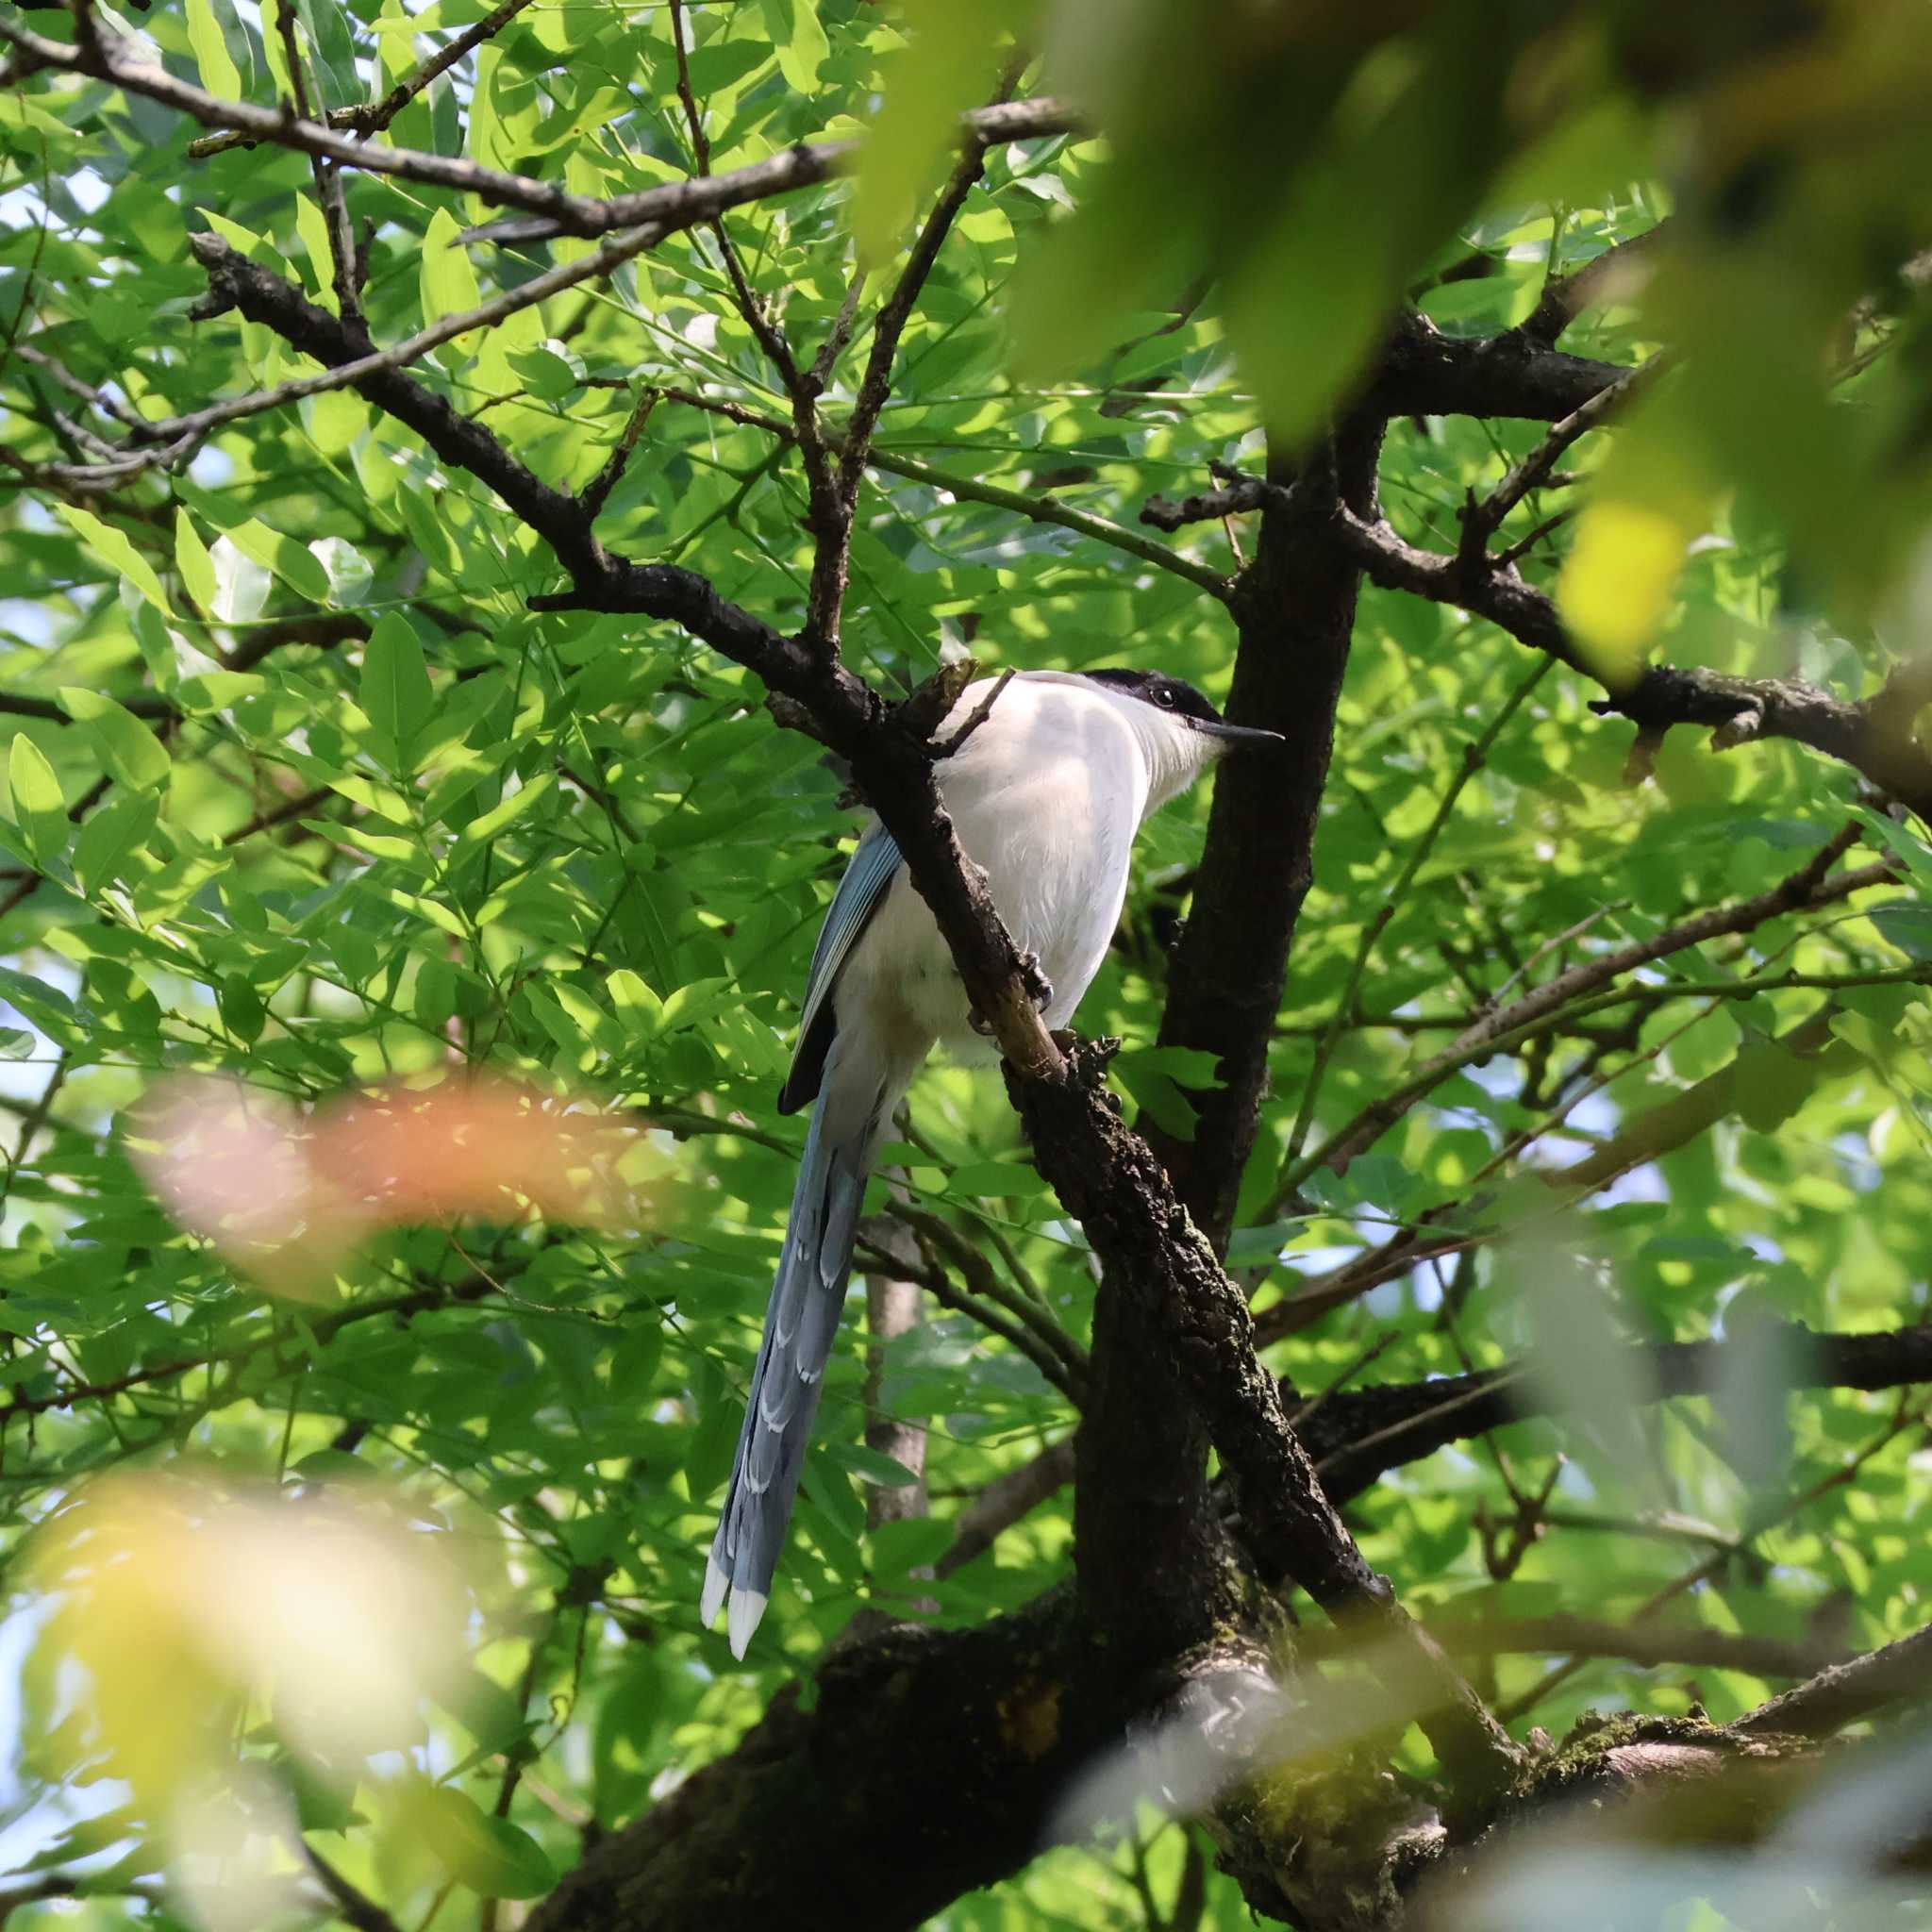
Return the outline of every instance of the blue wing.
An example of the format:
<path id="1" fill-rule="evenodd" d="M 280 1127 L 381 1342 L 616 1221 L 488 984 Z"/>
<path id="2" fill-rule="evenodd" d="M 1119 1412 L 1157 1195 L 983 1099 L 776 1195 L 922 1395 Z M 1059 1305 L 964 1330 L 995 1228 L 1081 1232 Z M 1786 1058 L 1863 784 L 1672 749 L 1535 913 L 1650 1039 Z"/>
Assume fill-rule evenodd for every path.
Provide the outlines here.
<path id="1" fill-rule="evenodd" d="M 881 825 L 875 824 L 862 836 L 830 904 L 812 958 L 794 1059 L 778 1102 L 780 1112 L 793 1112 L 816 1096 L 837 1025 L 829 999 L 846 959 L 870 923 L 903 863 L 897 844 Z"/>

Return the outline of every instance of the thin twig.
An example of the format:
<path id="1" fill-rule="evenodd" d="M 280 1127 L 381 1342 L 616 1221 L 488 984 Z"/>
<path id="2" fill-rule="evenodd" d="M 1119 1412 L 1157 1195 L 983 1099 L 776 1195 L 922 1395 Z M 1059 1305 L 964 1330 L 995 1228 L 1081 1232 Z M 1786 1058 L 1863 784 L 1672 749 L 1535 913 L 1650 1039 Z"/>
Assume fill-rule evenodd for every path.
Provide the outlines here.
<path id="1" fill-rule="evenodd" d="M 355 385 L 375 375 L 404 370 L 447 341 L 502 320 L 584 280 L 602 276 L 660 240 L 663 230 L 648 227 L 612 236 L 580 259 L 553 269 L 463 313 L 449 316 L 392 346 L 335 366 L 316 375 L 291 379 L 275 387 L 213 405 L 192 415 L 149 425 L 149 433 L 179 439 L 203 436 L 215 427 L 324 392 Z M 213 266 L 231 251 L 216 236 L 198 234 L 191 237 L 191 245 L 206 265 Z"/>
<path id="2" fill-rule="evenodd" d="M 1824 1664 L 1810 1680 L 1773 1699 L 1737 1722 L 1734 1728 L 1745 1732 L 1824 1737 L 1903 1701 L 1922 1701 L 1932 1690 L 1932 1627 L 1927 1627 L 1865 1656 Z"/>
<path id="3" fill-rule="evenodd" d="M 961 1274 L 974 1293 L 999 1307 L 1059 1364 L 1052 1378 L 1068 1391 L 1078 1391 L 1089 1367 L 1086 1352 L 1051 1317 L 1000 1279 L 977 1249 L 941 1217 L 902 1200 L 890 1203 L 888 1212 L 909 1230 L 928 1251 L 938 1250 Z"/>
<path id="4" fill-rule="evenodd" d="M 327 117 L 331 125 L 346 126 L 364 138 L 387 128 L 398 113 L 440 76 L 510 23 L 532 0 L 503 0 L 501 4 L 402 78 L 381 101 L 369 106 L 337 108 Z"/>
<path id="5" fill-rule="evenodd" d="M 874 444 L 865 458 L 869 466 L 943 491 L 957 499 L 980 503 L 1083 535 L 1185 579 L 1224 604 L 1233 594 L 1228 576 L 1106 518 L 1062 505 L 1052 497 L 1028 494 L 934 466 Z M 791 441 L 795 433 L 790 425 L 738 403 L 675 388 L 662 391 L 666 400 L 706 411 Z M 843 444 L 835 433 L 827 438 L 830 448 L 841 449 Z"/>
<path id="6" fill-rule="evenodd" d="M 599 514 L 611 491 L 620 479 L 658 398 L 657 391 L 647 390 L 638 399 L 625 428 L 611 454 L 595 476 L 579 491 L 578 501 L 592 518 Z"/>
<path id="7" fill-rule="evenodd" d="M 767 159 L 700 181 L 683 181 L 608 199 L 580 196 L 549 182 L 423 151 L 380 145 L 286 112 L 221 98 L 131 56 L 126 41 L 105 36 L 97 47 L 56 42 L 0 14 L 0 38 L 21 54 L 18 69 L 86 74 L 183 112 L 211 128 L 233 130 L 280 146 L 325 157 L 342 165 L 473 194 L 491 206 L 519 209 L 542 219 L 538 229 L 519 228 L 518 240 L 565 233 L 590 238 L 653 223 L 667 232 L 708 221 L 727 208 L 816 184 L 853 166 L 858 141 L 796 144 Z M 1072 130 L 1077 119 L 1058 101 L 1036 100 L 962 116 L 962 137 L 974 142 L 1043 138 Z"/>
<path id="8" fill-rule="evenodd" d="M 1890 866 L 1866 868 L 1827 889 L 1825 875 L 1857 837 L 1855 825 L 1834 838 L 1804 867 L 1763 894 L 1714 908 L 1559 974 L 1507 1007 L 1480 1018 L 1400 1086 L 1379 1096 L 1313 1151 L 1287 1163 L 1276 1191 L 1288 1196 L 1323 1163 L 1336 1164 L 1338 1172 L 1444 1077 L 1477 1059 L 1519 1045 L 1557 1023 L 1570 1022 L 1612 1005 L 1701 996 L 1749 997 L 1766 990 L 1888 983 L 1917 983 L 1927 970 L 1917 966 L 1898 974 L 1884 973 L 1827 975 L 1790 974 L 1744 980 L 1711 982 L 1676 981 L 1600 991 L 1622 975 L 1674 953 L 1892 879 Z"/>
<path id="9" fill-rule="evenodd" d="M 322 155 L 310 154 L 311 170 L 328 239 L 331 262 L 331 280 L 339 312 L 344 319 L 360 318 L 355 246 L 338 165 Z M 296 112 L 304 121 L 313 119 L 308 93 L 304 61 L 291 0 L 275 0 L 275 11 Z"/>
<path id="10" fill-rule="evenodd" d="M 1864 1465 L 1909 1427 L 1924 1424 L 1924 1412 L 1909 1410 L 1903 1397 L 1891 1422 L 1876 1439 L 1856 1453 L 1840 1466 L 1773 1509 L 1758 1511 L 1740 1537 L 1652 1594 L 1626 1620 L 1633 1625 L 1646 1624 L 1669 1604 L 1718 1575 L 1744 1549 L 1767 1532 L 1790 1521 L 1830 1491 L 1851 1481 Z M 1574 1655 L 1509 1703 L 1501 1713 L 1506 1724 L 1535 1710 L 1553 1690 L 1580 1670 L 1587 1659 Z"/>
<path id="11" fill-rule="evenodd" d="M 958 729 L 946 739 L 935 744 L 933 755 L 936 760 L 947 759 L 955 756 L 972 736 L 989 718 L 998 699 L 1017 673 L 1009 667 L 1001 673 L 985 697 Z"/>
<path id="12" fill-rule="evenodd" d="M 1657 379 L 1670 365 L 1669 352 L 1658 352 L 1553 425 L 1531 452 L 1511 469 L 1488 497 L 1469 502 L 1462 513 L 1458 559 L 1465 568 L 1481 568 L 1489 539 L 1524 496 L 1545 482 L 1560 457 L 1585 434 L 1594 429 Z M 1524 545 L 1514 548 L 1501 562 L 1513 562 Z"/>
<path id="13" fill-rule="evenodd" d="M 1349 1014 L 1354 1010 L 1363 978 L 1384 930 L 1407 897 L 1422 867 L 1449 821 L 1463 790 L 1482 768 L 1503 730 L 1554 665 L 1547 658 L 1514 689 L 1477 739 L 1464 746 L 1461 761 L 1443 791 L 1432 819 L 1411 849 L 1403 869 L 1364 928 L 1348 976 L 1306 1082 L 1286 1154 L 1291 1162 L 1300 1153 L 1311 1126 L 1325 1074 Z"/>
<path id="14" fill-rule="evenodd" d="M 291 1839 L 335 1904 L 336 1914 L 358 1932 L 401 1932 L 397 1923 L 387 1911 L 354 1886 L 321 1855 L 299 1832 L 291 1832 Z"/>
<path id="15" fill-rule="evenodd" d="M 14 342 L 11 352 L 26 362 L 42 370 L 58 384 L 126 427 L 144 428 L 142 422 L 105 391 L 77 376 L 61 362 L 31 342 Z"/>

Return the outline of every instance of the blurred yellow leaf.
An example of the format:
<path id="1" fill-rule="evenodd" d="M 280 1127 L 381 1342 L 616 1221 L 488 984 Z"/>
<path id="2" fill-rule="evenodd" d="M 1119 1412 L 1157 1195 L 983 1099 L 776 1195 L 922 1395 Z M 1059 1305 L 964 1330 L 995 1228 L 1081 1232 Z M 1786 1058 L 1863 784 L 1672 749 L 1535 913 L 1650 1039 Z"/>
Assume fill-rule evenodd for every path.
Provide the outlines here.
<path id="1" fill-rule="evenodd" d="M 914 203 L 942 153 L 953 147 L 957 116 L 984 100 L 991 90 L 1001 44 L 1033 11 L 1026 0 L 909 0 L 904 10 L 911 43 L 895 58 L 886 80 L 882 104 L 860 151 L 851 214 L 860 259 L 874 265 L 890 258 L 912 216 Z"/>
<path id="2" fill-rule="evenodd" d="M 1659 629 L 1695 528 L 1656 504 L 1607 496 L 1591 503 L 1579 519 L 1575 538 L 1557 587 L 1559 608 L 1592 673 L 1612 690 L 1626 688 L 1641 674 L 1642 656 Z"/>
<path id="3" fill-rule="evenodd" d="M 463 1654 L 463 1593 L 427 1540 L 389 1520 L 363 1496 L 353 1508 L 338 1499 L 289 1501 L 270 1490 L 150 1473 L 100 1478 L 57 1517 L 34 1547 L 25 1580 L 55 1602 L 41 1642 L 86 1675 L 84 1750 L 108 1773 L 127 1780 L 143 1808 L 165 1819 L 178 1799 L 234 1772 L 236 1718 L 250 1700 L 266 1695 L 283 1740 L 320 1767 L 353 1775 L 370 1754 L 412 1742 L 421 1733 L 418 1700 L 440 1690 Z"/>

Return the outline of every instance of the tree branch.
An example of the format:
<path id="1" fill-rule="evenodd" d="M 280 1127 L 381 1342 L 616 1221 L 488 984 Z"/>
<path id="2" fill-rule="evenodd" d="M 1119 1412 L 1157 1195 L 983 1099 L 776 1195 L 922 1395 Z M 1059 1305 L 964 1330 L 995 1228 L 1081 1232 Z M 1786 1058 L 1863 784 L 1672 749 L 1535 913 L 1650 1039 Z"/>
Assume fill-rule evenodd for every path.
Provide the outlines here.
<path id="1" fill-rule="evenodd" d="M 726 272 L 738 310 L 776 372 L 791 406 L 793 436 L 805 470 L 811 521 L 816 531 L 830 532 L 837 527 L 841 507 L 838 482 L 826 450 L 818 417 L 816 402 L 824 385 L 802 372 L 782 323 L 766 309 L 746 274 L 722 216 L 709 225 Z M 671 0 L 670 14 L 678 77 L 677 93 L 686 120 L 696 172 L 701 177 L 710 173 L 710 146 L 691 81 L 682 0 Z M 821 639 L 821 562 L 827 540 L 820 537 L 808 608 L 807 634 Z M 832 634 L 836 635 L 842 587 L 841 597 L 833 601 L 830 617 Z M 978 154 L 976 143 L 969 143 L 972 153 Z"/>
<path id="2" fill-rule="evenodd" d="M 607 552 L 594 536 L 586 505 L 541 481 L 483 426 L 381 357 L 366 354 L 366 334 L 312 305 L 291 284 L 242 258 L 213 236 L 196 236 L 193 246 L 209 275 L 214 301 L 266 325 L 418 434 L 441 458 L 476 475 L 549 544 L 573 580 L 570 590 L 531 598 L 532 609 L 590 608 L 668 620 L 748 670 L 811 715 L 828 747 L 841 755 L 896 840 L 959 965 L 973 1008 L 984 1018 L 1008 1059 L 1032 1078 L 1058 1076 L 1061 1057 L 1041 1023 L 1032 978 L 997 915 L 979 871 L 963 855 L 940 801 L 925 741 L 892 723 L 878 695 L 837 663 L 719 596 L 708 579 L 675 565 L 630 563 Z"/>
<path id="3" fill-rule="evenodd" d="M 1266 1057 L 1297 917 L 1312 874 L 1312 844 L 1351 631 L 1358 573 L 1325 538 L 1327 505 L 1346 493 L 1368 505 L 1380 425 L 1356 425 L 1312 465 L 1299 493 L 1271 484 L 1256 555 L 1230 599 L 1239 635 L 1229 715 L 1282 733 L 1286 743 L 1265 754 L 1233 758 L 1219 772 L 1191 919 L 1171 961 L 1160 1043 L 1214 1054 L 1223 1085 L 1189 1094 L 1199 1118 L 1191 1141 L 1142 1127 L 1175 1192 L 1214 1253 L 1225 1251 L 1237 1183 L 1252 1141 L 1268 1074 Z M 1075 1564 L 1083 1604 L 1127 1655 L 1154 1654 L 1198 1638 L 1192 1625 L 1214 1602 L 1213 1579 L 1224 1560 L 1205 1470 L 1212 1421 L 1175 1357 L 1172 1328 L 1108 1269 L 1096 1301 L 1091 1401 L 1075 1441 Z"/>
<path id="4" fill-rule="evenodd" d="M 1627 688 L 1592 704 L 1594 710 L 1630 718 L 1641 733 L 1659 734 L 1675 724 L 1711 726 L 1718 750 L 1758 740 L 1786 738 L 1846 763 L 1932 822 L 1932 758 L 1909 728 L 1929 679 L 1921 666 L 1903 671 L 1869 700 L 1846 702 L 1796 679 L 1739 677 L 1704 669 L 1651 666 Z M 1471 611 L 1601 684 L 1595 669 L 1574 648 L 1549 595 L 1524 582 L 1513 567 L 1484 559 L 1475 564 L 1410 545 L 1388 525 L 1342 510 L 1335 520 L 1339 541 L 1375 583 Z"/>
<path id="5" fill-rule="evenodd" d="M 359 294 L 355 241 L 345 205 L 339 164 L 318 155 L 310 155 L 311 174 L 328 239 L 331 278 L 339 314 L 353 319 L 359 314 Z M 303 57 L 291 0 L 275 0 L 275 15 L 297 116 L 307 121 L 310 115 Z"/>
<path id="6" fill-rule="evenodd" d="M 1587 309 L 1647 278 L 1652 256 L 1672 225 L 1668 216 L 1651 228 L 1606 249 L 1574 271 L 1548 281 L 1534 311 L 1520 326 L 1520 333 L 1537 342 L 1554 343 L 1570 325 Z"/>
<path id="7" fill-rule="evenodd" d="M 1294 1581 L 1332 1617 L 1388 1634 L 1391 1690 L 1424 1725 L 1445 1769 L 1454 1803 L 1478 1819 L 1498 1800 L 1515 1770 L 1517 1751 L 1448 1662 L 1396 1606 L 1385 1581 L 1373 1574 L 1322 1488 L 1310 1459 L 1286 1415 L 1280 1390 L 1257 1358 L 1246 1303 L 1175 1196 L 1166 1170 L 1145 1143 L 1125 1128 L 1100 1085 L 1100 1057 L 1083 1046 L 1069 1056 L 1070 1078 L 1029 1081 L 1008 1069 L 1008 1090 L 1029 1128 L 1040 1167 L 1104 1260 L 1107 1291 L 1123 1298 L 1163 1348 L 1233 1483 L 1245 1540 L 1264 1581 Z"/>
<path id="8" fill-rule="evenodd" d="M 1460 414 L 1555 422 L 1568 416 L 1629 373 L 1621 366 L 1562 353 L 1521 328 L 1474 340 L 1444 335 L 1424 318 L 1411 312 L 1401 317 L 1387 346 L 1363 406 L 1384 416 Z"/>
<path id="9" fill-rule="evenodd" d="M 1049 495 L 1024 492 L 929 464 L 874 444 L 867 451 L 867 466 L 924 484 L 962 501 L 977 502 L 1087 537 L 1187 580 L 1224 603 L 1232 595 L 1233 585 L 1224 574 L 1106 518 L 1067 506 Z M 795 440 L 796 429 L 781 421 L 727 399 L 707 397 L 691 391 L 666 389 L 664 399 L 711 413 L 788 441 Z M 842 453 L 843 441 L 835 430 L 826 435 L 828 448 Z"/>
<path id="10" fill-rule="evenodd" d="M 1041 1823 L 1078 1769 L 1131 1719 L 1157 1707 L 1160 1687 L 1143 1683 L 1129 1696 L 1091 1671 L 1093 1655 L 1060 1591 L 1030 1607 L 970 1630 L 938 1631 L 901 1625 L 830 1654 L 819 1667 L 811 1708 L 785 1690 L 732 1755 L 700 1770 L 623 1832 L 605 1841 L 530 1914 L 527 1932 L 608 1932 L 614 1926 L 649 1924 L 654 1932 L 717 1932 L 721 1874 L 728 1872 L 731 1924 L 834 1924 L 848 1932 L 903 1932 L 959 1896 L 1018 1870 L 1038 1854 Z M 1243 1653 L 1227 1664 L 1251 1673 L 1255 1660 Z"/>
<path id="11" fill-rule="evenodd" d="M 929 213 L 891 292 L 874 319 L 871 347 L 859 389 L 842 436 L 837 475 L 815 483 L 812 510 L 816 542 L 804 636 L 815 648 L 833 653 L 839 648 L 841 613 L 849 575 L 853 526 L 873 434 L 890 393 L 893 365 L 901 339 L 941 245 L 970 192 L 984 174 L 984 144 L 969 141 L 934 208 Z M 801 445 L 808 462 L 815 453 L 801 425 Z"/>
<path id="12" fill-rule="evenodd" d="M 1301 1429 L 1328 1493 L 1340 1503 L 1362 1492 L 1388 1471 L 1494 1428 L 1557 1412 L 1524 1362 L 1480 1373 L 1334 1392 L 1302 1423 Z M 1871 1335 L 1820 1333 L 1795 1323 L 1767 1324 L 1752 1333 L 1754 1355 L 1761 1348 L 1769 1393 L 1828 1387 L 1877 1391 L 1932 1381 L 1932 1326 L 1919 1324 Z M 1631 1366 L 1659 1400 L 1707 1393 L 1720 1383 L 1736 1342 L 1709 1340 L 1641 1345 L 1631 1350 Z"/>
<path id="13" fill-rule="evenodd" d="M 313 1874 L 324 1887 L 341 1920 L 358 1932 L 402 1932 L 392 1916 L 353 1885 L 297 1832 L 296 1844 Z"/>
<path id="14" fill-rule="evenodd" d="M 1774 918 L 1846 896 L 1865 887 L 1892 882 L 1892 869 L 1882 863 L 1829 882 L 1827 874 L 1859 834 L 1855 824 L 1838 835 L 1793 874 L 1754 898 L 1712 908 L 1660 932 L 1591 958 L 1476 1020 L 1398 1085 L 1386 1091 L 1312 1150 L 1286 1166 L 1276 1186 L 1286 1198 L 1324 1163 L 1341 1173 L 1443 1077 L 1506 1043 L 1518 1044 L 1536 1028 L 1638 968 L 1718 937 L 1748 931 Z M 1690 996 L 1707 989 L 1667 983 L 1655 991 L 1664 997 Z M 1749 980 L 1730 983 L 1740 991 L 1757 988 Z"/>
<path id="15" fill-rule="evenodd" d="M 1634 1626 L 1579 1616 L 1552 1614 L 1541 1616 L 1430 1616 L 1425 1620 L 1430 1633 L 1449 1653 L 1462 1657 L 1506 1654 L 1595 1657 L 1624 1660 L 1646 1668 L 1681 1667 L 1740 1671 L 1762 1677 L 1803 1678 L 1848 1660 L 1815 1645 L 1729 1632 L 1702 1625 L 1663 1623 Z M 1326 1632 L 1307 1632 L 1298 1643 L 1298 1659 L 1346 1652 Z"/>
<path id="16" fill-rule="evenodd" d="M 1903 1701 L 1922 1701 L 1932 1692 L 1932 1625 L 1857 1659 L 1827 1666 L 1810 1679 L 1765 1704 L 1732 1726 L 1744 1734 L 1776 1734 L 1824 1737 Z"/>
<path id="17" fill-rule="evenodd" d="M 377 103 L 335 108 L 325 116 L 328 125 L 348 127 L 363 140 L 387 128 L 400 111 L 442 75 L 510 23 L 532 0 L 502 0 L 500 5 L 459 33 L 449 43 L 412 69 Z"/>
<path id="18" fill-rule="evenodd" d="M 1022 1464 L 992 1480 L 955 1520 L 953 1541 L 938 1559 L 934 1574 L 941 1579 L 991 1549 L 999 1536 L 1074 1478 L 1075 1438 L 1070 1434 Z"/>
<path id="19" fill-rule="evenodd" d="M 1668 367 L 1669 358 L 1659 355 L 1629 371 L 1555 424 L 1536 446 L 1486 497 L 1472 501 L 1463 511 L 1457 560 L 1466 570 L 1484 567 L 1489 541 L 1513 508 L 1531 491 L 1546 482 L 1557 462 L 1582 436 L 1602 425 Z"/>
<path id="20" fill-rule="evenodd" d="M 58 43 L 0 15 L 0 39 L 17 49 L 16 77 L 42 70 L 87 75 L 185 113 L 202 124 L 329 159 L 343 167 L 382 174 L 475 196 L 488 205 L 521 209 L 542 220 L 516 227 L 514 240 L 530 241 L 564 233 L 588 238 L 647 225 L 667 233 L 714 219 L 726 208 L 817 184 L 851 167 L 858 143 L 855 141 L 798 144 L 766 159 L 723 175 L 704 176 L 608 199 L 577 195 L 549 182 L 426 152 L 375 144 L 289 112 L 220 98 L 132 57 L 125 42 L 104 35 L 93 45 Z M 1036 139 L 1072 131 L 1078 122 L 1063 102 L 1041 98 L 962 116 L 962 138 L 979 143 Z"/>

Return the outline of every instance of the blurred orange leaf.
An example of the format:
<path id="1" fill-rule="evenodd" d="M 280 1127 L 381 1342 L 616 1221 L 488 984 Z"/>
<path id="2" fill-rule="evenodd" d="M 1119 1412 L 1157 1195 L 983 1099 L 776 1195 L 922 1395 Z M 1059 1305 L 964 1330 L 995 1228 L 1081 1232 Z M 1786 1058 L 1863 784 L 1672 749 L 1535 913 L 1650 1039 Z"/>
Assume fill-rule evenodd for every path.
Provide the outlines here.
<path id="1" fill-rule="evenodd" d="M 232 1080 L 186 1076 L 151 1091 L 136 1117 L 130 1138 L 132 1156 L 159 1200 L 181 1225 L 206 1237 L 275 1292 L 313 1297 L 356 1243 L 379 1227 L 474 1215 L 520 1220 L 528 1214 L 599 1226 L 622 1225 L 636 1210 L 634 1191 L 619 1172 L 625 1156 L 642 1143 L 639 1129 L 623 1121 L 495 1077 L 445 1078 L 420 1088 L 398 1082 L 332 1099 L 307 1110 Z"/>

